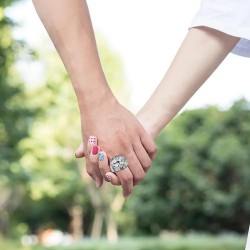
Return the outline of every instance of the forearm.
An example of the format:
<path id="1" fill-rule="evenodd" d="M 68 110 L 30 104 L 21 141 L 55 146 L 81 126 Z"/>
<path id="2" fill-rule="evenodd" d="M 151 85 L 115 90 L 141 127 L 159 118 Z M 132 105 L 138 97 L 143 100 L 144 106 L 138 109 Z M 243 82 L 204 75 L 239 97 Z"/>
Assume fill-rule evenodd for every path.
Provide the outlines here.
<path id="1" fill-rule="evenodd" d="M 36 10 L 56 48 L 67 70 L 76 92 L 80 108 L 81 109 L 91 106 L 91 104 L 111 96 L 113 96 L 109 88 L 102 70 L 98 54 L 93 30 L 88 10 L 87 4 L 85 0 L 33 0 Z"/>
<path id="2" fill-rule="evenodd" d="M 230 36 L 218 31 L 203 27 L 204 28 L 194 28 L 189 31 L 170 67 L 158 87 L 145 105 L 139 113 L 138 116 L 141 121 L 148 126 L 147 130 L 155 137 L 163 127 L 167 125 L 186 103 L 191 97 L 215 70 L 220 64 L 236 44 L 240 38 Z"/>

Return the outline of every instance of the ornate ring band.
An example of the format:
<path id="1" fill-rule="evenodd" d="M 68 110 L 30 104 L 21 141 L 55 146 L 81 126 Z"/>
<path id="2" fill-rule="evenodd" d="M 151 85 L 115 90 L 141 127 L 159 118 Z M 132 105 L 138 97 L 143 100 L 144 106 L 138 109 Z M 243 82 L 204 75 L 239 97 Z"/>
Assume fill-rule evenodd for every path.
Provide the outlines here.
<path id="1" fill-rule="evenodd" d="M 112 172 L 118 172 L 125 169 L 128 165 L 128 161 L 126 157 L 122 155 L 118 155 L 114 157 L 113 157 L 110 162 L 110 168 Z"/>

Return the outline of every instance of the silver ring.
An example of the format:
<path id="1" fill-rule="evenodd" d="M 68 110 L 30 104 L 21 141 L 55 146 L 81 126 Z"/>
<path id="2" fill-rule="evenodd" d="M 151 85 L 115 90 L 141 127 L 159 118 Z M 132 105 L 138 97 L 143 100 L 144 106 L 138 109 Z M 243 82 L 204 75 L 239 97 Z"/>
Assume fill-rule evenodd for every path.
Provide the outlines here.
<path id="1" fill-rule="evenodd" d="M 118 172 L 125 169 L 128 165 L 128 161 L 126 157 L 122 155 L 118 155 L 114 157 L 113 157 L 110 162 L 110 168 L 112 172 Z"/>

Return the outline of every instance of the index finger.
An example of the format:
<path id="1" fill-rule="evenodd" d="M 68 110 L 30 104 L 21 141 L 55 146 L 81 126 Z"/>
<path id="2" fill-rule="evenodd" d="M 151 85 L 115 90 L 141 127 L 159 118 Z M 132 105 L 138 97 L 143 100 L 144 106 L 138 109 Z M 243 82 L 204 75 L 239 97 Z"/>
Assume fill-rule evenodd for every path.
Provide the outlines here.
<path id="1" fill-rule="evenodd" d="M 94 180 L 96 184 L 97 188 L 101 187 L 103 183 L 103 179 L 101 175 L 100 171 L 98 167 L 98 163 L 96 162 L 91 162 L 90 155 L 91 151 L 93 147 L 93 146 L 97 146 L 97 140 L 96 136 L 90 136 L 88 140 L 87 147 L 87 154 L 85 155 L 86 157 L 86 168 L 87 172 Z"/>

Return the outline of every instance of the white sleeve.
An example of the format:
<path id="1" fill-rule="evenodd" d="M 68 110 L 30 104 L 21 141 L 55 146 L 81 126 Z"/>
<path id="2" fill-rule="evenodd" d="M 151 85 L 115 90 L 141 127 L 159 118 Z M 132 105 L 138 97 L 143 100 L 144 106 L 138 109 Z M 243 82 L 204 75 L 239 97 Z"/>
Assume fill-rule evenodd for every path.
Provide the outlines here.
<path id="1" fill-rule="evenodd" d="M 234 53 L 243 56 L 250 57 L 250 0 L 203 0 L 201 3 L 200 9 L 194 18 L 189 28 L 203 26 L 209 27 L 220 31 L 233 36 L 240 37 L 241 39 L 232 51 Z"/>

